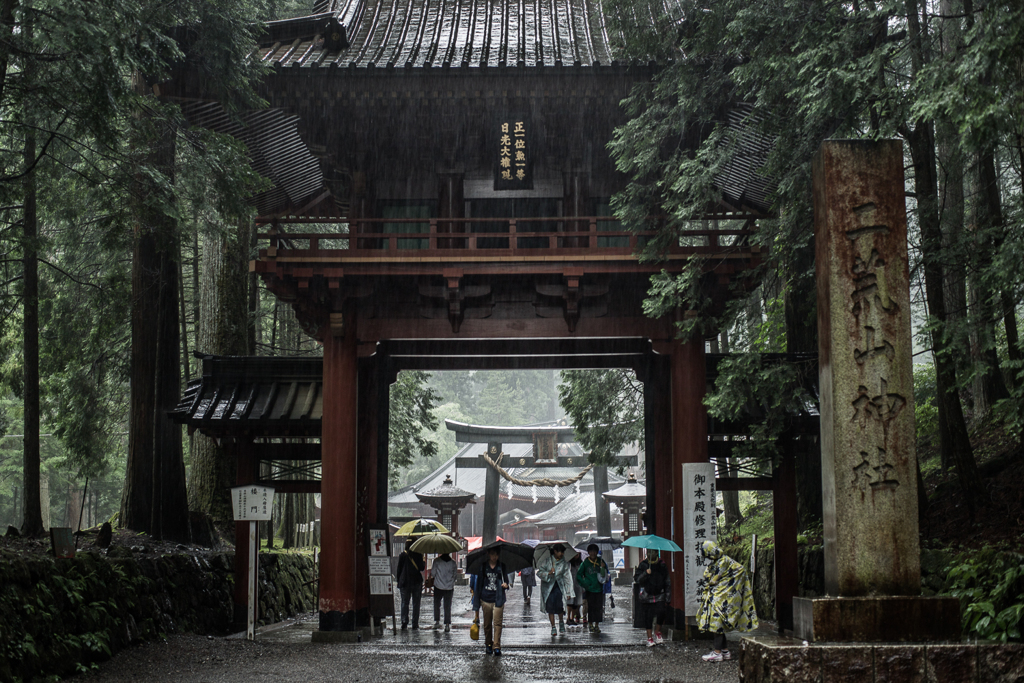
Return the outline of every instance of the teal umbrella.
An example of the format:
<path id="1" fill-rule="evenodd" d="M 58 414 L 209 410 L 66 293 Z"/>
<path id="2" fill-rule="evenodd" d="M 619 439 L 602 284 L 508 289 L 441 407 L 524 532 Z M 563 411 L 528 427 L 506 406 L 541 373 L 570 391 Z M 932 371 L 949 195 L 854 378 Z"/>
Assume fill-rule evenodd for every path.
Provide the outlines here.
<path id="1" fill-rule="evenodd" d="M 656 549 L 660 551 L 677 552 L 683 551 L 674 541 L 654 535 L 644 535 L 642 536 L 634 536 L 622 542 L 623 546 L 635 547 L 649 549 Z"/>

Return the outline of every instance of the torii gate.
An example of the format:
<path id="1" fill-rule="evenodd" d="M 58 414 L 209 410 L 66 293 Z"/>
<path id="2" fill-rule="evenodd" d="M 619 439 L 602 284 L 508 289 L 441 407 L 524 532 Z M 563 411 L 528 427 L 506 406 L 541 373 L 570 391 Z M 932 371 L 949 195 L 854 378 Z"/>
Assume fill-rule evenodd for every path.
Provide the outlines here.
<path id="1" fill-rule="evenodd" d="M 530 456 L 522 456 L 515 461 L 501 464 L 518 468 L 551 467 L 583 468 L 587 466 L 586 458 L 559 455 L 556 444 L 575 441 L 573 428 L 569 426 L 541 427 L 491 426 L 473 425 L 445 419 L 446 427 L 455 433 L 457 443 L 487 443 L 486 453 L 475 457 L 467 456 L 456 459 L 456 468 L 486 468 L 483 533 L 484 545 L 495 541 L 497 533 L 500 475 L 496 468 L 485 460 L 485 455 L 495 462 L 501 457 L 503 443 L 532 443 L 533 450 Z M 601 495 L 608 490 L 607 466 L 595 466 L 593 470 L 598 536 L 611 536 L 611 524 L 609 502 Z M 636 466 L 637 462 L 636 456 L 617 456 L 617 461 L 624 465 Z"/>

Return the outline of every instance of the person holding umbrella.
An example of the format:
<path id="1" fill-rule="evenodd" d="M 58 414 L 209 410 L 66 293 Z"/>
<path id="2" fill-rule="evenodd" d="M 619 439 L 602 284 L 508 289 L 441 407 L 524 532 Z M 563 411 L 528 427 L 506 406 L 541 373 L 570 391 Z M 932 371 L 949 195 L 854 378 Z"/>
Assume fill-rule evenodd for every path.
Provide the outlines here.
<path id="1" fill-rule="evenodd" d="M 523 594 L 525 604 L 529 605 L 532 595 L 533 589 L 536 585 L 535 573 L 532 566 L 523 568 L 519 573 Z"/>
<path id="2" fill-rule="evenodd" d="M 550 552 L 542 554 L 536 566 L 536 571 L 541 581 L 541 592 L 544 610 L 548 614 L 551 627 L 552 636 L 565 633 L 564 615 L 565 611 L 565 601 L 574 597 L 572 577 L 568 562 L 564 560 L 565 546 L 559 543 L 549 547 Z M 559 623 L 557 630 L 555 626 L 555 617 L 557 613 Z"/>
<path id="3" fill-rule="evenodd" d="M 444 629 L 446 633 L 450 631 L 452 599 L 454 592 L 456 569 L 456 563 L 447 552 L 434 559 L 431 574 L 434 580 L 434 597 L 433 601 L 434 613 L 434 626 L 436 630 L 440 626 L 441 606 L 443 602 Z"/>
<path id="4" fill-rule="evenodd" d="M 505 580 L 506 572 L 503 564 L 499 561 L 500 549 L 496 547 L 488 548 L 486 561 L 482 562 L 475 573 L 476 579 L 473 597 L 474 623 L 479 623 L 481 605 L 483 608 L 486 655 L 501 656 L 501 635 L 503 624 L 503 610 L 506 600 L 505 592 L 509 587 Z"/>
<path id="5" fill-rule="evenodd" d="M 609 570 L 605 561 L 598 556 L 599 548 L 598 544 L 590 543 L 587 548 L 588 557 L 583 560 L 575 575 L 584 593 L 587 604 L 587 620 L 590 633 L 600 633 L 599 623 L 603 620 L 604 594 L 604 584 L 609 575 Z"/>
<path id="6" fill-rule="evenodd" d="M 647 635 L 647 646 L 651 647 L 664 641 L 660 630 L 660 624 L 664 623 L 666 610 L 670 597 L 670 582 L 668 567 L 660 558 L 660 550 L 648 547 L 646 559 L 639 564 L 634 574 L 634 581 L 640 587 L 638 601 Z"/>
<path id="7" fill-rule="evenodd" d="M 417 631 L 418 627 L 423 581 L 424 559 L 422 554 L 411 549 L 413 540 L 409 539 L 406 543 L 406 548 L 400 556 L 396 572 L 396 582 L 399 588 L 401 596 L 401 628 L 405 631 L 409 622 L 409 603 L 412 602 L 412 629 Z"/>

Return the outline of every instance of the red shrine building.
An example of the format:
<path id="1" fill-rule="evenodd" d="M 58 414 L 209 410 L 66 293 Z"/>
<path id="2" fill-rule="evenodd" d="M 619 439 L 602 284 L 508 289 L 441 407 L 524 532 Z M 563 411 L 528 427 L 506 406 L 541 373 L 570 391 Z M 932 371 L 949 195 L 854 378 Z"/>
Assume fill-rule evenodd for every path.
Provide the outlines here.
<path id="1" fill-rule="evenodd" d="M 369 621 L 366 527 L 386 522 L 388 389 L 400 370 L 631 368 L 645 384 L 647 529 L 664 537 L 681 528 L 681 464 L 709 461 L 709 427 L 704 405 L 707 363 L 704 340 L 680 341 L 674 325 L 687 311 L 656 319 L 645 317 L 641 307 L 653 273 L 676 271 L 697 256 L 705 264 L 702 285 L 713 302 L 724 303 L 731 281 L 744 278 L 762 256 L 749 239 L 767 208 L 766 187 L 753 162 L 729 168 L 715 179 L 722 195 L 658 262 L 641 263 L 634 253 L 648 236 L 624 231 L 611 215 L 610 198 L 625 185 L 606 149 L 615 127 L 626 121 L 619 104 L 655 67 L 617 61 L 614 35 L 597 1 L 323 0 L 314 15 L 270 23 L 254 58 L 272 67 L 260 89 L 270 108 L 231 118 L 204 92 L 199 70 L 185 66 L 173 81 L 157 86 L 162 97 L 180 102 L 190 123 L 230 133 L 247 142 L 254 167 L 274 184 L 255 199 L 262 233 L 258 257 L 250 265 L 274 295 L 291 304 L 304 329 L 323 344 L 323 364 L 287 366 L 295 387 L 272 378 L 272 366 L 253 363 L 218 376 L 237 383 L 236 392 L 213 389 L 215 370 L 190 394 L 204 414 L 184 410 L 182 420 L 211 431 L 226 429 L 234 436 L 241 483 L 255 482 L 267 447 L 260 439 L 293 429 L 320 442 L 277 458 L 320 462 L 323 519 L 319 609 L 322 631 L 355 630 Z M 239 534 L 238 557 L 246 558 L 245 535 Z M 311 490 L 306 481 L 277 490 Z"/>

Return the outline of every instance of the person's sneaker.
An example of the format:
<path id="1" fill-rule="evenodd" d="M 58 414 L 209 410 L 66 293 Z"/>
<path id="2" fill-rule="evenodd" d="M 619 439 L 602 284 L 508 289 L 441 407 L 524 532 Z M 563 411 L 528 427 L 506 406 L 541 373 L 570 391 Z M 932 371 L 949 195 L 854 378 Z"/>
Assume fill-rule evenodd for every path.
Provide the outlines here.
<path id="1" fill-rule="evenodd" d="M 595 624 L 593 623 L 588 623 L 588 630 L 591 632 L 595 631 L 594 630 Z"/>
<path id="2" fill-rule="evenodd" d="M 664 640 L 661 632 L 656 632 L 655 635 L 655 640 L 657 644 L 663 644 Z"/>
<path id="3" fill-rule="evenodd" d="M 592 633 L 596 634 L 600 634 L 601 630 L 598 624 L 596 623 L 595 623 L 592 629 Z"/>
<path id="4" fill-rule="evenodd" d="M 435 621 L 434 624 L 434 629 L 440 629 L 441 625 L 439 621 Z"/>
<path id="5" fill-rule="evenodd" d="M 499 657 L 501 656 L 501 652 L 500 648 L 494 648 L 493 653 L 494 656 Z"/>
<path id="6" fill-rule="evenodd" d="M 401 624 L 401 630 L 406 630 L 408 626 L 406 623 L 402 623 L 404 624 Z"/>
<path id="7" fill-rule="evenodd" d="M 557 636 L 558 632 L 556 627 L 554 626 L 552 626 L 551 631 L 551 635 L 553 636 Z"/>
<path id="8" fill-rule="evenodd" d="M 722 653 L 724 659 L 727 660 L 731 660 L 731 652 L 728 650 L 723 650 Z"/>
<path id="9" fill-rule="evenodd" d="M 702 659 L 707 662 L 719 662 L 724 661 L 725 658 L 722 652 L 713 651 L 709 653 L 702 656 Z"/>
<path id="10" fill-rule="evenodd" d="M 647 647 L 651 647 L 655 646 L 655 642 L 653 638 L 648 638 L 647 641 L 646 645 Z"/>
<path id="11" fill-rule="evenodd" d="M 488 645 L 487 645 L 485 649 L 485 653 L 486 655 L 490 655 L 494 652 L 492 646 Z"/>
<path id="12" fill-rule="evenodd" d="M 559 626 L 559 632 L 564 635 L 566 631 L 564 623 L 560 623 Z"/>
<path id="13" fill-rule="evenodd" d="M 417 630 L 419 629 L 418 624 L 413 624 L 411 627 L 412 630 Z"/>
<path id="14" fill-rule="evenodd" d="M 445 624 L 444 628 L 444 632 L 446 633 L 450 632 L 450 624 Z"/>

